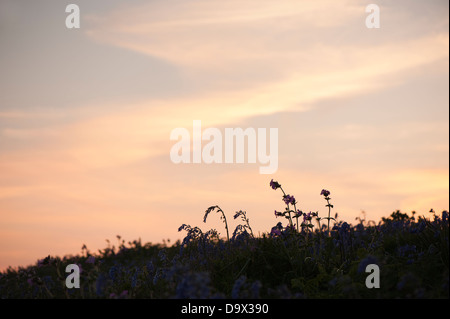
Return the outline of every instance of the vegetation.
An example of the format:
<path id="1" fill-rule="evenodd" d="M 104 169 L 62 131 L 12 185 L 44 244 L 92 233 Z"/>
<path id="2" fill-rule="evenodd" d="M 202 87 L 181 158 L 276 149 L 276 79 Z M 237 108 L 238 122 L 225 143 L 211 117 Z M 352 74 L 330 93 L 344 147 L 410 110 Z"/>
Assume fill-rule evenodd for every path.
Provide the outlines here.
<path id="1" fill-rule="evenodd" d="M 117 247 L 108 242 L 108 247 L 93 254 L 84 245 L 80 255 L 67 257 L 46 257 L 33 266 L 7 270 L 0 274 L 0 298 L 449 298 L 449 222 L 447 210 L 438 215 L 432 209 L 428 217 L 405 214 L 397 211 L 377 223 L 359 219 L 356 225 L 337 220 L 337 215 L 331 216 L 330 191 L 322 190 L 329 216 L 319 217 L 317 212 L 304 212 L 298 209 L 294 196 L 286 194 L 279 183 L 272 180 L 269 186 L 283 193 L 284 211 L 275 211 L 275 216 L 286 219 L 287 227 L 280 222 L 269 231 L 255 238 L 246 211 L 237 211 L 233 217 L 242 221 L 230 236 L 225 212 L 217 205 L 209 207 L 205 212 L 204 221 L 215 211 L 224 222 L 227 238 L 221 238 L 215 229 L 204 232 L 199 228 L 184 224 L 178 229 L 187 233 L 184 239 L 170 246 L 166 244 L 142 244 L 140 240 L 126 243 L 119 235 Z M 77 264 L 80 269 L 80 288 L 67 289 L 65 268 L 70 264 Z M 375 264 L 380 268 L 380 288 L 369 289 L 365 282 L 370 273 L 366 272 L 366 265 Z"/>

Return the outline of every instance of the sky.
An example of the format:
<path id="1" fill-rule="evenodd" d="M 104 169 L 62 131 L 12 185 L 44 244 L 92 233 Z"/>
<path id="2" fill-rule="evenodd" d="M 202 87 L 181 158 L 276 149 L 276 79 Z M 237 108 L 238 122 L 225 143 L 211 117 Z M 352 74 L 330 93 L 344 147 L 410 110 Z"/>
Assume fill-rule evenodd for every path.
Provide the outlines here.
<path id="1" fill-rule="evenodd" d="M 240 222 L 231 218 L 237 210 L 245 210 L 255 233 L 268 232 L 280 219 L 275 219 L 274 210 L 283 210 L 282 193 L 269 188 L 270 179 L 278 181 L 286 192 L 295 196 L 302 211 L 318 211 L 323 218 L 329 213 L 320 190 L 327 189 L 340 220 L 355 224 L 358 217 L 377 222 L 397 210 L 427 215 L 431 208 L 438 212 L 449 208 L 449 1 L 389 0 L 299 1 L 275 0 L 108 0 L 40 1 L 0 0 L 0 269 L 29 265 L 46 256 L 77 255 L 84 244 L 93 252 L 103 248 L 118 235 L 128 241 L 137 240 L 155 243 L 183 238 L 177 227 L 185 223 L 206 230 L 214 227 L 225 237 L 225 231 L 217 213 L 203 223 L 204 212 L 209 206 L 219 205 L 228 217 L 230 232 Z M 169 155 L 176 141 L 169 138 L 175 128 L 185 128 L 194 140 L 193 122 L 201 120 L 202 129 L 215 128 L 224 135 L 227 128 L 278 129 L 278 168 L 273 174 L 260 174 L 261 163 L 174 163 Z M 77 4 L 80 10 L 80 28 L 66 28 L 66 5 Z M 366 6 L 376 3 L 380 9 L 380 28 L 368 28 Z"/>

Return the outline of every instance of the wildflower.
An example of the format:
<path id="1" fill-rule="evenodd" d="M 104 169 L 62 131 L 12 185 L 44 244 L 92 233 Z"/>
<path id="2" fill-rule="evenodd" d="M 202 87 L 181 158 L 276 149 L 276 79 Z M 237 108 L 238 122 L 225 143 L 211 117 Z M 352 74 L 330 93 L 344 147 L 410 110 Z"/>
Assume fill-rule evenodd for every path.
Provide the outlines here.
<path id="1" fill-rule="evenodd" d="M 95 257 L 91 255 L 91 256 L 88 257 L 86 261 L 86 263 L 90 264 L 94 264 L 95 262 Z"/>
<path id="2" fill-rule="evenodd" d="M 294 213 L 294 217 L 296 218 L 299 218 L 300 217 L 304 214 L 301 210 L 297 209 L 298 210 Z"/>
<path id="3" fill-rule="evenodd" d="M 139 277 L 139 270 L 135 271 L 131 279 L 131 287 L 134 288 L 135 288 L 135 287 L 140 285 L 140 281 L 138 275 Z"/>
<path id="4" fill-rule="evenodd" d="M 303 214 L 303 219 L 304 223 L 306 221 L 308 221 L 312 219 L 312 215 L 311 217 L 312 213 L 310 212 L 306 214 Z"/>
<path id="5" fill-rule="evenodd" d="M 351 228 L 350 224 L 349 224 L 346 222 L 345 221 L 342 225 L 343 232 L 344 231 L 349 231 Z"/>
<path id="6" fill-rule="evenodd" d="M 210 297 L 211 292 L 210 283 L 210 279 L 208 273 L 202 272 L 196 273 L 190 273 L 183 276 L 181 280 L 178 284 L 176 288 L 176 293 L 175 298 L 180 299 L 205 299 Z"/>
<path id="7" fill-rule="evenodd" d="M 283 195 L 283 200 L 286 204 L 286 205 L 290 204 L 295 205 L 296 203 L 294 196 L 289 195 L 285 195 L 284 197 Z"/>
<path id="8" fill-rule="evenodd" d="M 350 225 L 348 223 L 344 222 L 337 225 L 333 226 L 332 230 L 336 230 L 337 231 L 341 234 L 343 234 L 350 230 Z"/>
<path id="9" fill-rule="evenodd" d="M 45 265 L 49 265 L 51 262 L 51 258 L 49 254 L 48 256 L 42 259 L 38 260 L 37 266 L 40 267 L 44 266 Z"/>
<path id="10" fill-rule="evenodd" d="M 327 189 L 322 189 L 321 193 L 319 194 L 324 196 L 327 197 L 330 195 L 330 191 L 326 190 Z"/>
<path id="11" fill-rule="evenodd" d="M 39 285 L 39 286 L 43 285 L 43 281 L 38 277 L 27 278 L 27 283 L 32 286 L 35 285 Z"/>
<path id="12" fill-rule="evenodd" d="M 274 237 L 276 236 L 280 236 L 281 235 L 281 231 L 278 228 L 274 227 L 271 230 L 270 235 Z"/>
<path id="13" fill-rule="evenodd" d="M 447 222 L 449 217 L 449 212 L 447 211 L 443 211 L 442 214 L 442 220 L 445 224 L 446 220 Z"/>
<path id="14" fill-rule="evenodd" d="M 285 227 L 285 231 L 287 232 L 292 231 L 292 232 L 296 230 L 295 229 L 294 225 L 288 225 Z"/>
<path id="15" fill-rule="evenodd" d="M 158 254 L 158 256 L 162 262 L 163 262 L 167 261 L 167 257 L 165 249 L 161 249 Z"/>
<path id="16" fill-rule="evenodd" d="M 284 216 L 283 215 L 283 213 L 275 210 L 275 212 L 274 213 L 276 217 Z"/>
<path id="17" fill-rule="evenodd" d="M 236 241 L 243 240 L 251 235 L 247 232 L 247 231 L 243 225 L 238 225 L 233 233 L 232 240 L 233 241 L 238 240 Z"/>
<path id="18" fill-rule="evenodd" d="M 272 227 L 270 234 L 271 236 L 276 237 L 274 236 L 279 236 L 281 235 L 281 231 L 283 227 L 282 228 L 282 224 L 280 221 L 276 226 Z"/>
<path id="19" fill-rule="evenodd" d="M 43 277 L 43 282 L 45 286 L 49 289 L 51 289 L 55 286 L 55 282 L 53 280 L 51 276 L 48 275 Z"/>
<path id="20" fill-rule="evenodd" d="M 146 267 L 148 273 L 151 274 L 155 271 L 155 267 L 152 261 L 148 261 L 150 262 L 147 262 Z"/>
<path id="21" fill-rule="evenodd" d="M 281 186 L 280 184 L 272 179 L 270 183 L 270 187 L 275 190 L 278 188 L 282 187 Z"/>
<path id="22" fill-rule="evenodd" d="M 104 292 L 107 286 L 107 277 L 105 274 L 101 273 L 100 273 L 95 283 L 96 290 L 95 291 L 98 297 L 99 296 L 103 296 L 104 294 Z"/>
<path id="23" fill-rule="evenodd" d="M 109 270 L 109 276 L 114 282 L 118 277 L 119 270 L 118 267 L 114 266 L 112 266 Z"/>
<path id="24" fill-rule="evenodd" d="M 246 213 L 245 211 L 239 210 L 241 211 L 236 211 L 235 216 L 234 214 L 234 219 L 236 219 L 241 216 L 242 216 L 243 220 L 245 219 Z"/>
<path id="25" fill-rule="evenodd" d="M 236 280 L 233 286 L 231 295 L 232 299 L 236 299 L 240 298 L 239 293 L 242 287 L 245 283 L 247 278 L 245 277 L 247 276 L 243 275 Z"/>
<path id="26" fill-rule="evenodd" d="M 258 299 L 260 296 L 260 289 L 262 288 L 262 284 L 259 280 L 255 280 L 257 281 L 253 282 L 250 288 L 251 295 L 252 299 Z"/>

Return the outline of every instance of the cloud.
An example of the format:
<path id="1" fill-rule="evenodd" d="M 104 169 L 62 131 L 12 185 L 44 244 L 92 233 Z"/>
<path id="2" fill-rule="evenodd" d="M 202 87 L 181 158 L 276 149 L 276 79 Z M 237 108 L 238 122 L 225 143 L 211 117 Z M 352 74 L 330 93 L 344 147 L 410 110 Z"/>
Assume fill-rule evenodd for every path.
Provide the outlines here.
<path id="1" fill-rule="evenodd" d="M 333 1 L 309 2 L 277 1 L 217 1 L 195 0 L 193 1 L 180 1 L 156 2 L 113 12 L 103 16 L 92 15 L 89 20 L 92 27 L 88 31 L 88 35 L 95 39 L 168 60 L 178 64 L 194 66 L 200 68 L 226 68 L 230 65 L 255 62 L 273 61 L 282 56 L 286 57 L 286 49 L 291 52 L 293 47 L 298 51 L 306 47 L 299 40 L 299 33 L 308 32 L 317 28 L 332 27 L 345 23 L 346 19 L 356 16 L 359 11 L 353 0 L 338 4 Z"/>
<path id="2" fill-rule="evenodd" d="M 213 125 L 236 122 L 245 118 L 289 110 L 294 111 L 306 111 L 315 103 L 321 100 L 355 95 L 384 88 L 404 81 L 411 70 L 425 67 L 435 61 L 440 61 L 448 57 L 448 32 L 441 32 L 401 38 L 389 37 L 392 32 L 381 29 L 385 41 L 379 41 L 380 36 L 367 31 L 363 23 L 365 15 L 364 6 L 356 1 L 337 2 L 331 1 L 309 2 L 276 1 L 217 1 L 195 0 L 191 1 L 152 2 L 127 9 L 122 8 L 104 15 L 90 15 L 87 35 L 95 41 L 131 50 L 168 61 L 185 72 L 187 81 L 197 81 L 206 86 L 202 92 L 192 97 L 187 96 L 159 101 L 152 99 L 142 101 L 143 109 L 153 109 L 148 115 L 170 124 L 172 128 L 186 125 L 186 121 L 176 120 L 181 118 L 200 119 Z M 395 11 L 386 7 L 386 14 L 391 21 L 395 20 Z"/>
<path id="3" fill-rule="evenodd" d="M 192 127 L 192 120 L 200 119 L 205 127 L 215 127 L 223 125 L 234 127 L 241 125 L 247 118 L 287 111 L 306 112 L 318 101 L 335 99 L 381 89 L 400 81 L 403 73 L 444 57 L 446 53 L 443 47 L 448 44 L 448 40 L 439 35 L 432 37 L 421 38 L 398 44 L 388 44 L 374 48 L 361 48 L 347 53 L 351 62 L 342 65 L 346 52 L 333 52 L 333 67 L 303 72 L 291 71 L 290 76 L 261 84 L 255 87 L 236 89 L 218 89 L 189 97 L 160 99 L 145 99 L 139 102 L 131 102 L 126 105 L 109 103 L 92 105 L 92 115 L 80 116 L 80 110 L 66 113 L 66 118 L 71 114 L 78 119 L 68 123 L 60 123 L 56 127 L 22 128 L 6 127 L 1 130 L 4 139 L 19 139 L 33 141 L 39 145 L 57 142 L 59 146 L 56 152 L 88 167 L 113 167 L 169 153 L 170 145 L 169 136 L 172 129 L 179 127 Z M 35 118 L 51 118 L 50 111 L 35 113 Z M 359 134 L 355 129 L 348 128 L 346 134 Z M 318 57 L 321 53 L 313 50 L 309 55 Z M 327 55 L 321 54 L 320 59 L 326 60 Z M 31 121 L 29 113 L 23 120 Z M 21 113 L 11 115 L 22 117 Z M 86 106 L 80 109 L 86 110 L 90 107 Z"/>
<path id="4" fill-rule="evenodd" d="M 424 34 L 418 34 L 412 42 L 410 37 L 403 37 L 401 41 L 390 35 L 395 33 L 381 29 L 378 35 L 367 31 L 363 23 L 365 15 L 364 5 L 356 1 L 335 2 L 331 1 L 298 2 L 288 1 L 217 1 L 195 0 L 193 1 L 171 1 L 171 4 L 156 2 L 126 9 L 117 10 L 103 16 L 90 15 L 88 36 L 95 40 L 160 58 L 196 71 L 211 70 L 222 73 L 233 72 L 239 76 L 245 75 L 245 69 L 268 68 L 274 73 L 305 73 L 309 75 L 318 71 L 336 71 L 343 66 L 354 68 L 361 68 L 361 62 L 377 64 L 383 71 L 399 62 L 401 66 L 418 58 L 429 61 L 443 52 L 448 41 L 447 33 L 428 40 L 423 38 Z M 402 14 L 386 7 L 386 15 L 392 22 Z M 385 40 L 391 37 L 392 43 L 384 42 L 379 46 L 379 34 L 383 34 Z"/>

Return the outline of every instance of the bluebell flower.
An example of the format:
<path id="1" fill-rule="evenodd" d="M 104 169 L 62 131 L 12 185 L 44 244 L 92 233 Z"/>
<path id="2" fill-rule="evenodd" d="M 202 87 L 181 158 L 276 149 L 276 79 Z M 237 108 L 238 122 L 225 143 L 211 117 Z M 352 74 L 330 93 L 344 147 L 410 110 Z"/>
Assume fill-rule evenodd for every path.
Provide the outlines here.
<path id="1" fill-rule="evenodd" d="M 258 299 L 260 296 L 260 290 L 262 286 L 262 284 L 259 280 L 255 280 L 257 281 L 253 282 L 250 288 L 251 296 L 251 298 L 256 299 Z"/>
<path id="2" fill-rule="evenodd" d="M 162 262 L 165 262 L 167 259 L 167 257 L 165 249 L 161 249 L 158 254 L 158 256 Z"/>
<path id="3" fill-rule="evenodd" d="M 308 212 L 310 213 L 305 214 L 307 213 L 303 214 L 303 220 L 304 222 L 309 221 L 312 219 L 312 212 Z"/>
<path id="4" fill-rule="evenodd" d="M 283 196 L 283 200 L 287 206 L 289 204 L 295 205 L 296 204 L 296 200 L 295 200 L 294 196 L 290 195 L 287 195 Z"/>
<path id="5" fill-rule="evenodd" d="M 138 271 L 137 270 L 133 275 L 131 279 L 131 286 L 132 288 L 136 288 L 139 284 L 138 274 L 139 275 Z"/>
<path id="6" fill-rule="evenodd" d="M 345 222 L 341 225 L 340 230 L 343 232 L 345 232 L 349 230 L 350 229 L 350 225 L 346 222 Z"/>
<path id="7" fill-rule="evenodd" d="M 117 278 L 118 272 L 118 268 L 116 266 L 112 266 L 109 270 L 109 276 L 114 282 Z"/>
<path id="8" fill-rule="evenodd" d="M 410 245 L 406 244 L 406 245 L 401 246 L 397 249 L 399 258 L 400 257 L 405 257 L 409 258 L 413 257 L 417 250 L 415 245 Z"/>
<path id="9" fill-rule="evenodd" d="M 282 187 L 281 186 L 280 184 L 272 179 L 270 183 L 270 187 L 275 190 L 278 188 Z"/>
<path id="10" fill-rule="evenodd" d="M 155 268 L 152 261 L 148 261 L 150 262 L 147 262 L 146 267 L 148 273 L 151 274 L 154 272 Z"/>
<path id="11" fill-rule="evenodd" d="M 240 297 L 240 291 L 242 287 L 245 283 L 247 279 L 246 276 L 242 275 L 237 279 L 236 280 L 234 284 L 232 289 L 231 296 L 234 299 L 239 299 Z"/>
<path id="12" fill-rule="evenodd" d="M 301 210 L 297 209 L 298 210 L 294 213 L 294 217 L 296 218 L 299 218 L 300 217 L 304 214 Z"/>
<path id="13" fill-rule="evenodd" d="M 90 264 L 94 264 L 96 259 L 95 258 L 95 257 L 91 255 L 91 256 L 88 257 L 86 261 L 86 263 Z"/>
<path id="14" fill-rule="evenodd" d="M 189 273 L 183 276 L 181 280 L 178 284 L 176 288 L 176 293 L 175 298 L 182 299 L 205 299 L 209 297 L 211 293 L 210 284 L 210 279 L 208 274 L 204 272 L 198 272 L 194 273 Z"/>
<path id="15" fill-rule="evenodd" d="M 161 276 L 161 272 L 158 268 L 157 271 L 156 271 L 154 276 L 153 277 L 153 285 L 156 285 L 158 282 Z"/>
<path id="16" fill-rule="evenodd" d="M 327 197 L 330 195 L 330 191 L 326 190 L 327 189 L 322 189 L 321 193 L 319 194 L 324 196 Z"/>
<path id="17" fill-rule="evenodd" d="M 366 268 L 369 264 L 374 264 L 378 265 L 378 261 L 376 257 L 371 255 L 369 255 L 360 261 L 357 271 L 358 273 L 362 273 L 365 272 Z"/>
<path id="18" fill-rule="evenodd" d="M 276 210 L 275 209 L 274 213 L 276 217 L 284 216 L 284 214 L 283 213 Z"/>
<path id="19" fill-rule="evenodd" d="M 449 212 L 447 211 L 443 211 L 442 214 L 442 220 L 445 224 L 448 220 L 449 218 Z"/>
<path id="20" fill-rule="evenodd" d="M 272 227 L 270 234 L 273 237 L 279 236 L 281 235 L 281 231 L 283 227 L 282 228 L 282 224 L 280 221 L 276 226 Z"/>
<path id="21" fill-rule="evenodd" d="M 104 296 L 105 289 L 107 285 L 107 277 L 105 274 L 101 273 L 97 276 L 96 283 L 95 282 L 96 292 L 97 296 L 101 297 Z"/>

